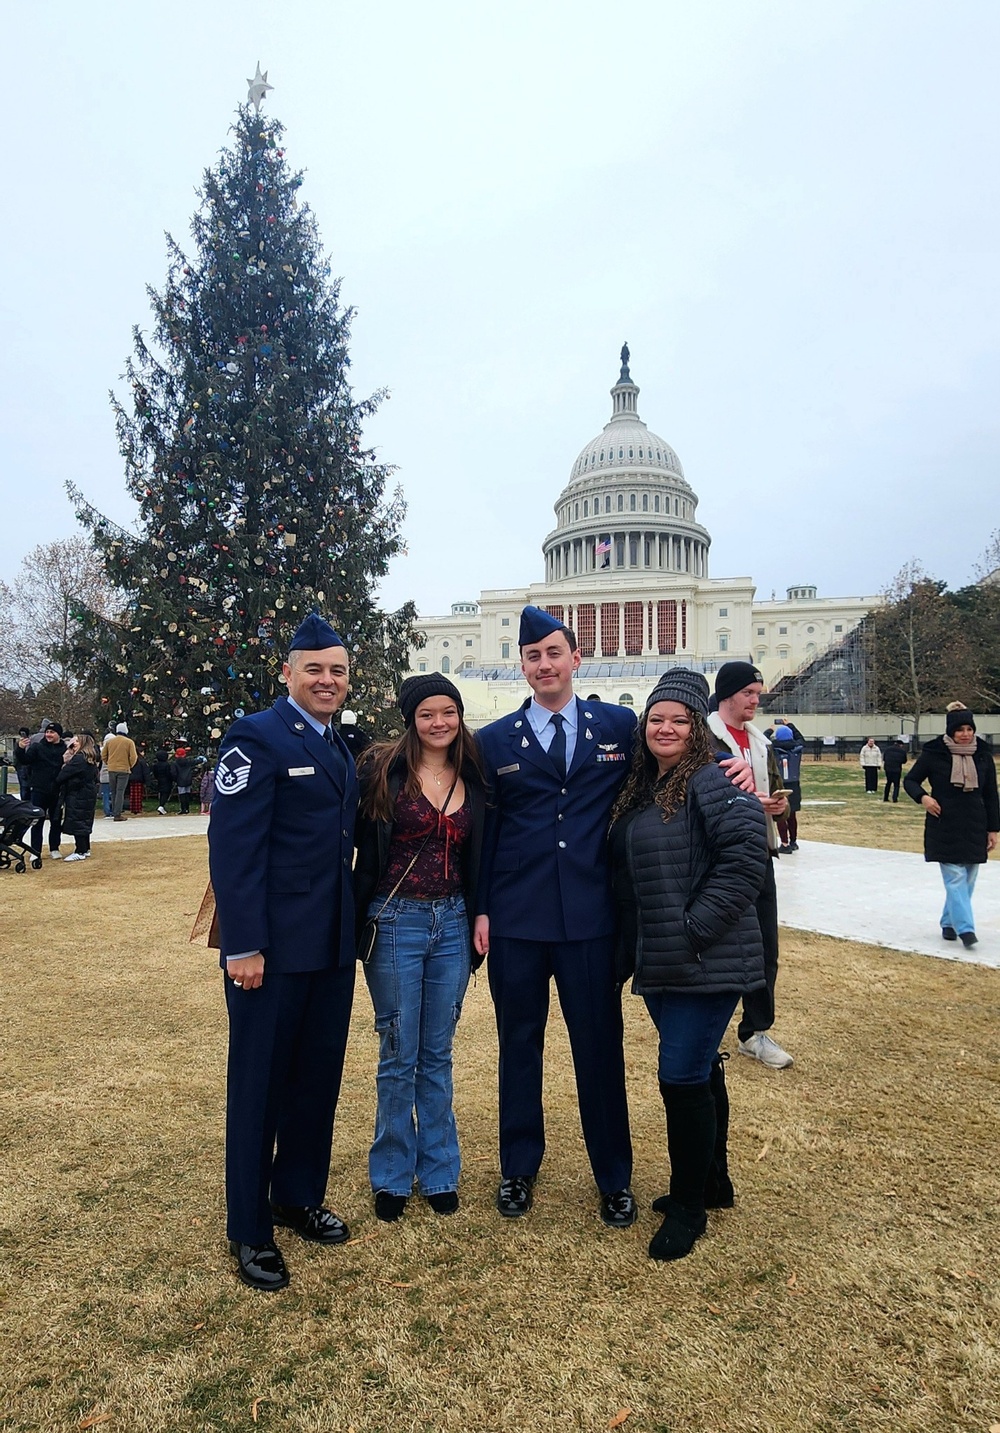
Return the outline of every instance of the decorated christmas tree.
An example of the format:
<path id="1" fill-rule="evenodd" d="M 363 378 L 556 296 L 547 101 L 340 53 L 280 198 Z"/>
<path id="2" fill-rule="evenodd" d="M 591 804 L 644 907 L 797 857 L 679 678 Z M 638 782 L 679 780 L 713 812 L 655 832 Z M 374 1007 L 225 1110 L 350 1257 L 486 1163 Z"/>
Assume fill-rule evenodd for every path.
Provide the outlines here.
<path id="1" fill-rule="evenodd" d="M 137 734 L 211 745 L 235 716 L 269 705 L 282 690 L 280 671 L 291 633 L 309 610 L 321 610 L 344 637 L 352 660 L 352 702 L 370 727 L 388 705 L 403 669 L 415 611 L 411 603 L 390 614 L 378 608 L 374 589 L 400 547 L 404 505 L 398 490 L 385 492 L 390 471 L 363 446 L 362 425 L 384 395 L 357 401 L 350 389 L 348 343 L 352 311 L 339 305 L 339 281 L 331 279 L 313 217 L 298 198 L 302 177 L 286 165 L 281 125 L 258 112 L 267 82 L 258 70 L 248 103 L 238 111 L 231 144 L 205 176 L 192 226 L 195 248 L 189 257 L 168 237 L 170 261 L 165 288 L 149 291 L 155 318 L 151 343 L 136 329 L 125 376 L 132 390 L 128 407 L 111 395 L 128 488 L 139 507 L 135 533 L 114 525 L 71 487 L 71 496 L 124 603 L 124 617 L 113 624 L 80 610 L 79 666 L 89 668 L 110 714 L 127 717 Z"/>

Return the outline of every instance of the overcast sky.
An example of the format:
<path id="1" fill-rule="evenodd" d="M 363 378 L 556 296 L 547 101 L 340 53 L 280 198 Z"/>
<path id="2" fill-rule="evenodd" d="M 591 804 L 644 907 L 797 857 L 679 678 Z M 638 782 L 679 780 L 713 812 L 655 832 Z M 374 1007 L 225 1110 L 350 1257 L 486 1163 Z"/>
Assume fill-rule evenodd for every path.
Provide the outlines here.
<path id="1" fill-rule="evenodd" d="M 145 286 L 165 279 L 165 229 L 186 246 L 202 170 L 214 162 L 258 59 L 274 87 L 265 107 L 285 123 L 288 162 L 307 171 L 304 187 L 346 302 L 354 306 L 353 377 L 358 396 L 384 385 L 392 395 L 367 431 L 406 492 L 408 557 L 397 560 L 383 593 L 392 605 L 412 596 L 426 616 L 490 588 L 542 580 L 541 543 L 576 454 L 607 422 L 622 340 L 629 340 L 641 418 L 677 450 L 712 539 L 711 576 L 752 575 L 762 597 L 810 581 L 827 597 L 875 593 L 913 556 L 954 586 L 966 582 L 1000 517 L 1000 311 L 998 249 L 1000 3 L 988 0 L 630 0 L 509 0 L 489 6 L 458 0 L 175 1 L 170 5 L 56 3 L 6 8 L 3 272 L 0 576 L 10 581 L 32 546 L 76 531 L 62 483 L 72 477 L 102 511 L 131 520 L 106 392 L 121 375 L 133 325 L 151 326 Z"/>

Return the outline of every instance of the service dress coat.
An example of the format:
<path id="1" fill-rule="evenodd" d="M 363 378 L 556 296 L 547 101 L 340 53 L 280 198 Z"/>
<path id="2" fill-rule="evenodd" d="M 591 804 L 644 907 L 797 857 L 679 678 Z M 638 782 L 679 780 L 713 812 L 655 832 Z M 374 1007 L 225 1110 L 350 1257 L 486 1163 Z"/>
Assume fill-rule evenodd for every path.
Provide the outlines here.
<path id="1" fill-rule="evenodd" d="M 488 810 L 476 910 L 490 918 L 490 936 L 535 941 L 585 941 L 613 934 L 615 922 L 605 841 L 611 806 L 629 770 L 637 722 L 631 709 L 603 703 L 587 703 L 577 698 L 577 741 L 569 771 L 563 779 L 534 734 L 525 714 L 531 699 L 513 713 L 487 726 L 477 735 L 488 780 L 495 796 Z"/>
<path id="2" fill-rule="evenodd" d="M 358 789 L 353 760 L 335 733 L 331 747 L 283 696 L 267 711 L 241 718 L 230 728 L 220 747 L 209 831 L 210 870 L 218 914 L 223 966 L 227 957 L 261 950 L 270 973 L 294 973 L 351 965 L 354 960 L 354 913 L 351 872 Z"/>

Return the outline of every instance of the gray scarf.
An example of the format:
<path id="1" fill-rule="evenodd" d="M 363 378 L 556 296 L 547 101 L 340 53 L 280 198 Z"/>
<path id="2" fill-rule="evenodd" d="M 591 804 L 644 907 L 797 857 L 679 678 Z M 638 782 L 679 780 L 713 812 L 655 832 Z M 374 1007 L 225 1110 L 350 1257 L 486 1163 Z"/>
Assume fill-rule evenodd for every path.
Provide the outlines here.
<path id="1" fill-rule="evenodd" d="M 979 741 L 974 741 L 972 745 L 956 743 L 950 736 L 945 735 L 943 739 L 946 747 L 952 756 L 951 784 L 967 792 L 977 790 L 979 786 L 978 776 L 974 758 Z"/>

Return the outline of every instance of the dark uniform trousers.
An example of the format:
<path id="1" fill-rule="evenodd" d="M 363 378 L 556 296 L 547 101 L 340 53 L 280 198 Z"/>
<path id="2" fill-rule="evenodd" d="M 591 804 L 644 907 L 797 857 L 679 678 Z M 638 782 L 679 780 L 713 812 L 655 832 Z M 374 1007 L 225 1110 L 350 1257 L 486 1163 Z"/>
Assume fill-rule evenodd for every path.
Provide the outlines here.
<path id="1" fill-rule="evenodd" d="M 491 937 L 488 967 L 489 981 L 496 1012 L 499 1041 L 500 1147 L 501 1174 L 506 1178 L 537 1175 L 545 1148 L 542 1096 L 543 1044 L 549 1006 L 550 979 L 554 978 L 571 1045 L 583 1135 L 596 1182 L 602 1194 L 615 1193 L 631 1184 L 632 1152 L 626 1095 L 621 998 L 614 973 L 613 936 L 587 941 L 543 942 Z"/>
<path id="2" fill-rule="evenodd" d="M 356 965 L 301 973 L 266 973 L 259 989 L 244 991 L 224 976 L 230 1030 L 226 1125 L 227 1232 L 229 1239 L 259 1247 L 273 1236 L 270 1202 L 295 1207 L 321 1207 L 328 1178 L 333 1126 L 349 1029 Z"/>
<path id="3" fill-rule="evenodd" d="M 778 916 L 776 884 L 774 874 L 774 855 L 768 859 L 763 884 L 755 905 L 763 942 L 766 985 L 743 996 L 743 1012 L 737 1031 L 739 1040 L 746 1041 L 754 1032 L 770 1030 L 775 1019 L 775 989 L 778 970 Z"/>

